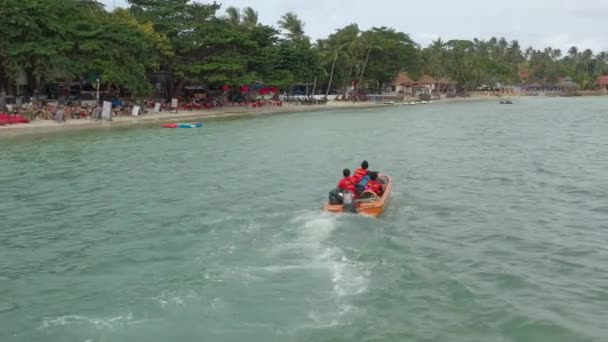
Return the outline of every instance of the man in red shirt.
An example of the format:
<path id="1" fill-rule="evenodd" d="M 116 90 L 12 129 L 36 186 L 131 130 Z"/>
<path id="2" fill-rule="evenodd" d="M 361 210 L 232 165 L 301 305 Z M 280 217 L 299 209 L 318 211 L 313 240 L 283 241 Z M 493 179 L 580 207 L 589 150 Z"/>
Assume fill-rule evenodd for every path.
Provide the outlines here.
<path id="1" fill-rule="evenodd" d="M 357 193 L 355 183 L 352 176 L 351 178 L 350 175 L 350 171 L 349 169 L 345 169 L 344 168 L 343 173 L 344 178 L 339 181 L 337 188 L 340 189 L 352 192 L 356 197 Z"/>
<path id="2" fill-rule="evenodd" d="M 374 192 L 377 196 L 382 196 L 382 184 L 378 183 L 377 180 L 378 175 L 376 172 L 372 172 L 371 174 L 370 172 L 370 181 L 367 182 L 365 190 Z"/>

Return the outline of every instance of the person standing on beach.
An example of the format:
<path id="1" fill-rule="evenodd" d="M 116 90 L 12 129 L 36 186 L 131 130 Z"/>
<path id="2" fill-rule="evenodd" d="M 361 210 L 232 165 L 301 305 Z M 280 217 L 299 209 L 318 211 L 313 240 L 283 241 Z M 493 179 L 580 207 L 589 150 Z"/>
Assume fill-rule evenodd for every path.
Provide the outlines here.
<path id="1" fill-rule="evenodd" d="M 6 105 L 6 92 L 3 88 L 1 91 L 0 89 L 0 111 L 3 111 Z"/>

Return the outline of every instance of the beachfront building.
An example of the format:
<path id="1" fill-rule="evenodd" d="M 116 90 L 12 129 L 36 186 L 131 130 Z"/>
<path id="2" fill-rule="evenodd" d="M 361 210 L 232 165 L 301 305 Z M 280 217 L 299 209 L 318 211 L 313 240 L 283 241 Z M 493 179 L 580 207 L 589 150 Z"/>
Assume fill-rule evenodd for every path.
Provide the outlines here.
<path id="1" fill-rule="evenodd" d="M 457 82 L 454 81 L 447 77 L 442 77 L 436 80 L 436 88 L 439 93 L 455 93 L 456 91 Z"/>
<path id="2" fill-rule="evenodd" d="M 410 77 L 407 72 L 401 72 L 392 83 L 392 92 L 407 95 L 415 95 L 437 93 L 451 93 L 456 91 L 456 83 L 447 77 L 436 79 L 428 75 L 424 75 L 415 80 Z"/>
<path id="3" fill-rule="evenodd" d="M 401 72 L 393 82 L 391 91 L 400 94 L 411 94 L 412 92 L 412 86 L 414 82 L 409 76 L 406 72 Z"/>
<path id="4" fill-rule="evenodd" d="M 563 92 L 572 92 L 576 91 L 579 87 L 580 86 L 569 77 L 562 77 L 560 78 L 559 78 L 558 82 L 554 84 L 553 88 L 556 90 Z"/>
<path id="5" fill-rule="evenodd" d="M 608 75 L 603 75 L 605 76 L 600 76 L 596 82 L 596 86 L 601 90 L 605 92 L 608 92 Z"/>
<path id="6" fill-rule="evenodd" d="M 434 78 L 428 75 L 422 75 L 415 83 L 416 89 L 421 92 L 426 93 L 431 93 L 435 91 L 436 91 L 436 82 Z"/>

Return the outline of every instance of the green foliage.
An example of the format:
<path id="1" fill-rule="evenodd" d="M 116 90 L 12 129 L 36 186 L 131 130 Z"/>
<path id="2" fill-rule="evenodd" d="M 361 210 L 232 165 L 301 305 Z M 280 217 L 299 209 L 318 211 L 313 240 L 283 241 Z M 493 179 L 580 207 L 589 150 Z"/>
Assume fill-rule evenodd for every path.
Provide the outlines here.
<path id="1" fill-rule="evenodd" d="M 131 7 L 108 12 L 96 0 L 0 0 L 0 72 L 14 79 L 24 72 L 33 88 L 60 78 L 66 79 L 97 75 L 105 83 L 126 87 L 139 93 L 146 93 L 149 89 L 147 73 L 160 70 L 170 73 L 173 79 L 173 93 L 177 95 L 186 81 L 215 86 L 222 84 L 236 85 L 257 82 L 288 88 L 296 84 L 317 82 L 317 88 L 329 93 L 333 89 L 345 90 L 355 80 L 361 88 L 378 88 L 390 83 L 400 71 L 406 71 L 413 77 L 428 75 L 437 78 L 448 77 L 456 81 L 461 89 L 471 89 L 481 84 L 494 85 L 498 83 L 514 84 L 521 82 L 552 83 L 565 76 L 569 76 L 584 87 L 591 88 L 598 76 L 608 73 L 608 56 L 605 51 L 598 54 L 573 47 L 565 54 L 553 48 L 522 50 L 518 42 L 504 39 L 435 41 L 427 47 L 419 48 L 407 34 L 387 27 L 377 27 L 363 32 L 356 24 L 347 25 L 312 45 L 304 30 L 305 24 L 294 12 L 285 13 L 277 23 L 284 40 L 277 29 L 260 23 L 258 13 L 252 8 L 227 8 L 222 16 L 217 14 L 221 7 L 216 3 L 201 3 L 189 0 L 129 0 Z"/>
<path id="2" fill-rule="evenodd" d="M 376 28 L 362 32 L 356 24 L 350 24 L 338 30 L 327 38 L 317 42 L 321 63 L 324 70 L 328 87 L 326 93 L 332 88 L 344 89 L 355 80 L 362 87 L 366 85 L 373 88 L 393 80 L 400 71 L 407 70 L 411 73 L 415 73 L 419 70 L 418 53 L 416 46 L 407 34 L 386 27 Z"/>
<path id="3" fill-rule="evenodd" d="M 286 31 L 285 36 L 289 39 L 294 41 L 308 39 L 304 33 L 304 28 L 305 24 L 296 14 L 292 12 L 288 12 L 282 16 L 278 23 L 280 28 Z"/>

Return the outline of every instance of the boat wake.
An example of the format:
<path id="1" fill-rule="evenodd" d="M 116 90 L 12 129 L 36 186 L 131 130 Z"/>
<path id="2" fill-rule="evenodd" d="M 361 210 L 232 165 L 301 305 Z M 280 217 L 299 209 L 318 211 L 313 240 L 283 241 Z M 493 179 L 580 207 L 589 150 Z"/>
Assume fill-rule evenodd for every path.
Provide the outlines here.
<path id="1" fill-rule="evenodd" d="M 311 311 L 307 314 L 314 327 L 318 328 L 329 327 L 341 324 L 341 318 L 356 309 L 349 301 L 349 297 L 361 294 L 367 290 L 371 271 L 366 270 L 366 266 L 350 259 L 334 240 L 335 235 L 346 216 L 342 216 L 323 212 L 316 211 L 299 214 L 289 222 L 288 231 L 292 238 L 275 248 L 272 252 L 280 260 L 286 255 L 298 255 L 297 263 L 292 263 L 288 265 L 275 265 L 263 268 L 267 271 L 274 272 L 291 271 L 295 269 L 305 272 L 310 272 L 312 277 L 319 274 L 325 274 L 330 287 L 320 293 L 325 293 L 324 298 L 317 300 L 310 298 Z M 312 328 L 311 324 L 306 324 L 300 328 Z"/>
<path id="2" fill-rule="evenodd" d="M 68 315 L 44 320 L 40 328 L 44 330 L 73 325 L 87 325 L 92 326 L 98 329 L 107 329 L 111 330 L 124 325 L 138 323 L 133 319 L 133 315 L 130 313 L 125 315 L 121 315 L 105 319 L 101 318 L 94 318 L 77 315 Z"/>

